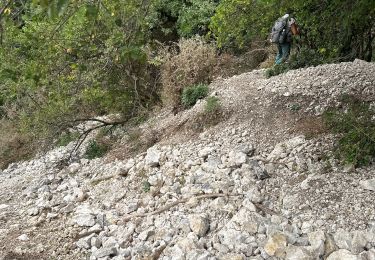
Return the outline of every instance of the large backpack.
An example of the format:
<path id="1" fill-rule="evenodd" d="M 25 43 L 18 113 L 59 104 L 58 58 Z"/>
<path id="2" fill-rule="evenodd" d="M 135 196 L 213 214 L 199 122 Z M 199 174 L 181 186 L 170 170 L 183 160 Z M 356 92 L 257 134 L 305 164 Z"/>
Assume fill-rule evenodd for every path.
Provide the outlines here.
<path id="1" fill-rule="evenodd" d="M 280 39 L 280 37 L 283 31 L 286 32 L 287 19 L 285 19 L 281 17 L 277 20 L 272 28 L 270 36 L 270 41 L 273 43 L 281 43 L 280 40 L 284 41 L 284 39 Z"/>

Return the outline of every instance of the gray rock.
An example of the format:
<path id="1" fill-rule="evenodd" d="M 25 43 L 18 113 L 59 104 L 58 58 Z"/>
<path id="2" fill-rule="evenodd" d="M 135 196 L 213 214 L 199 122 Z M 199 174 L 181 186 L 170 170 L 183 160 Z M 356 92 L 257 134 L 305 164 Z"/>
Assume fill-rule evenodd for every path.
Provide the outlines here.
<path id="1" fill-rule="evenodd" d="M 325 244 L 326 238 L 325 233 L 321 230 L 313 232 L 309 233 L 308 232 L 308 237 L 311 247 L 310 247 L 312 252 L 313 251 L 317 257 L 324 255 L 325 249 Z"/>
<path id="2" fill-rule="evenodd" d="M 334 240 L 339 249 L 343 249 L 350 250 L 352 245 L 352 238 L 350 233 L 349 232 L 342 229 L 340 229 L 333 235 L 334 239 Z"/>
<path id="3" fill-rule="evenodd" d="M 296 194 L 292 195 L 287 195 L 283 198 L 282 203 L 283 201 L 283 207 L 286 209 L 290 209 L 294 207 L 298 204 L 298 195 Z"/>
<path id="4" fill-rule="evenodd" d="M 366 232 L 362 231 L 354 231 L 353 233 L 353 237 L 351 243 L 351 252 L 355 254 L 358 254 L 365 250 L 365 248 L 368 242 Z"/>
<path id="5" fill-rule="evenodd" d="M 155 231 L 153 230 L 147 230 L 142 232 L 141 232 L 138 237 L 140 240 L 145 241 L 151 236 L 155 234 Z"/>
<path id="6" fill-rule="evenodd" d="M 243 152 L 231 151 L 229 154 L 229 160 L 230 166 L 237 166 L 237 167 L 242 165 L 242 164 L 246 163 L 247 159 L 247 155 L 244 153 Z"/>
<path id="7" fill-rule="evenodd" d="M 268 240 L 265 245 L 264 248 L 265 251 L 268 255 L 277 257 L 281 258 L 285 257 L 286 252 L 287 240 L 286 236 L 280 232 L 275 232 L 275 233 L 270 236 L 269 236 Z"/>
<path id="8" fill-rule="evenodd" d="M 362 188 L 367 190 L 374 191 L 375 191 L 375 179 L 372 179 L 368 180 L 363 180 L 359 182 L 361 183 L 359 183 Z"/>
<path id="9" fill-rule="evenodd" d="M 365 251 L 363 252 L 359 255 L 361 259 L 362 260 L 375 260 L 375 249 L 373 248 L 368 251 Z"/>
<path id="10" fill-rule="evenodd" d="M 327 260 L 361 260 L 359 256 L 353 254 L 349 251 L 345 249 L 341 249 L 332 253 L 328 256 Z"/>
<path id="11" fill-rule="evenodd" d="M 266 169 L 262 168 L 257 161 L 253 160 L 249 162 L 249 166 L 250 164 L 252 167 L 253 172 L 256 178 L 257 179 L 262 180 L 266 179 L 270 177 Z"/>
<path id="12" fill-rule="evenodd" d="M 10 205 L 5 204 L 0 204 L 0 210 L 3 211 L 11 206 L 8 206 Z"/>
<path id="13" fill-rule="evenodd" d="M 76 243 L 77 247 L 85 249 L 90 249 L 91 247 L 91 240 L 93 236 L 89 236 L 82 238 L 77 241 Z"/>
<path id="14" fill-rule="evenodd" d="M 319 259 L 319 258 L 312 256 L 312 255 L 305 247 L 301 247 L 290 245 L 289 245 L 286 250 L 286 254 L 285 259 L 290 260 L 312 260 Z"/>
<path id="15" fill-rule="evenodd" d="M 35 207 L 30 209 L 27 211 L 27 212 L 29 216 L 35 216 L 39 214 L 39 209 Z"/>
<path id="16" fill-rule="evenodd" d="M 114 247 L 110 247 L 112 248 L 102 248 L 97 250 L 92 253 L 93 256 L 97 258 L 108 257 L 106 256 L 112 257 L 117 255 L 117 249 Z"/>
<path id="17" fill-rule="evenodd" d="M 93 247 L 100 248 L 102 244 L 101 239 L 97 237 L 92 237 L 91 242 L 90 240 L 91 247 Z"/>
<path id="18" fill-rule="evenodd" d="M 161 152 L 154 147 L 152 147 L 148 149 L 147 152 L 145 159 L 146 165 L 147 165 L 151 167 L 155 167 L 159 166 L 161 154 Z"/>
<path id="19" fill-rule="evenodd" d="M 206 236 L 205 235 L 209 229 L 210 225 L 209 226 L 209 221 L 207 217 L 208 216 L 198 215 L 190 215 L 189 218 L 189 224 L 191 229 L 194 233 L 200 237 Z"/>
<path id="20" fill-rule="evenodd" d="M 21 235 L 17 238 L 17 239 L 21 241 L 28 241 L 29 240 L 29 236 L 28 238 L 27 234 L 23 234 Z"/>
<path id="21" fill-rule="evenodd" d="M 118 243 L 117 239 L 116 238 L 111 236 L 111 237 L 104 238 L 102 239 L 102 243 L 104 248 L 110 248 L 115 247 Z"/>
<path id="22" fill-rule="evenodd" d="M 95 221 L 95 216 L 91 214 L 79 214 L 75 216 L 73 220 L 78 226 L 85 227 L 90 227 L 94 226 L 96 222 Z"/>

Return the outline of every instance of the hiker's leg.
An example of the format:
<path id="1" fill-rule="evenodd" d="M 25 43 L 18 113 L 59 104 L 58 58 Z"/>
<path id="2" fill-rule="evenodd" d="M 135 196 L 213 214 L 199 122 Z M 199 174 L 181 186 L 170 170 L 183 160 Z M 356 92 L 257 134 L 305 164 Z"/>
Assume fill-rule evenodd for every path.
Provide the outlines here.
<path id="1" fill-rule="evenodd" d="M 287 60 L 289 56 L 291 47 L 291 43 L 283 43 L 285 44 L 281 44 L 282 54 L 282 61 L 280 62 L 284 62 L 287 61 Z"/>
<path id="2" fill-rule="evenodd" d="M 276 56 L 275 63 L 276 64 L 281 64 L 283 55 L 283 51 L 281 45 L 282 44 L 277 44 L 278 50 L 278 52 Z"/>

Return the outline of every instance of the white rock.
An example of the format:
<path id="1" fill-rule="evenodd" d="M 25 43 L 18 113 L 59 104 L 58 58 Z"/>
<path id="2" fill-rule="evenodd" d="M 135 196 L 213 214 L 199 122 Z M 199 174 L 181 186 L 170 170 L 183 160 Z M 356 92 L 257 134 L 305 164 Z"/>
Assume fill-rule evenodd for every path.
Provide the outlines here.
<path id="1" fill-rule="evenodd" d="M 92 254 L 94 257 L 99 258 L 108 257 L 106 256 L 110 257 L 112 256 L 112 257 L 117 255 L 117 249 L 114 247 L 110 248 L 103 248 L 99 249 Z"/>
<path id="2" fill-rule="evenodd" d="M 17 238 L 17 239 L 21 241 L 28 241 L 29 240 L 29 236 L 28 238 L 27 234 L 23 234 L 21 235 Z"/>
<path id="3" fill-rule="evenodd" d="M 200 237 L 206 236 L 205 235 L 209 229 L 209 221 L 207 217 L 206 216 L 198 215 L 190 215 L 189 218 L 189 224 L 191 229 L 194 233 Z"/>
<path id="4" fill-rule="evenodd" d="M 362 187 L 364 189 L 372 191 L 375 191 L 375 179 L 372 179 L 368 180 L 363 180 L 359 182 L 361 183 L 359 183 Z"/>
<path id="5" fill-rule="evenodd" d="M 247 155 L 245 153 L 241 152 L 231 151 L 229 154 L 229 160 L 230 166 L 240 166 L 245 163 L 246 163 L 247 159 Z"/>
<path id="6" fill-rule="evenodd" d="M 8 208 L 10 206 L 6 204 L 0 204 L 0 210 L 2 211 Z"/>
<path id="7" fill-rule="evenodd" d="M 159 166 L 161 154 L 161 152 L 154 147 L 152 147 L 148 149 L 147 152 L 145 159 L 146 165 L 147 165 L 151 167 L 155 167 Z"/>
<path id="8" fill-rule="evenodd" d="M 304 247 L 300 247 L 291 245 L 289 245 L 286 250 L 286 254 L 285 259 L 288 260 L 313 260 L 318 259 L 320 258 L 313 257 L 309 251 Z"/>
<path id="9" fill-rule="evenodd" d="M 361 260 L 359 256 L 353 254 L 349 251 L 345 249 L 341 249 L 332 253 L 328 256 L 327 260 Z"/>
<path id="10" fill-rule="evenodd" d="M 286 252 L 287 240 L 285 235 L 279 232 L 276 232 L 269 237 L 267 242 L 264 247 L 265 252 L 269 255 L 272 256 L 280 257 L 280 258 L 284 257 Z"/>
<path id="11" fill-rule="evenodd" d="M 95 219 L 94 215 L 90 214 L 79 214 L 75 216 L 74 216 L 73 220 L 78 226 L 87 227 L 91 227 L 95 225 Z"/>
<path id="12" fill-rule="evenodd" d="M 342 229 L 340 229 L 333 235 L 334 239 L 334 240 L 339 249 L 343 249 L 350 250 L 352 245 L 352 237 L 350 233 L 349 232 Z"/>

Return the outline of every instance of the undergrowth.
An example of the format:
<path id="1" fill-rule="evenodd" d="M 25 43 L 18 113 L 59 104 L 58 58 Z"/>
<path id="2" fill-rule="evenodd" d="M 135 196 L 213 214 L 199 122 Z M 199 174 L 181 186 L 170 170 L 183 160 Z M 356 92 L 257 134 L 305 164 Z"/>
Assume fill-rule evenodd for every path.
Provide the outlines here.
<path id="1" fill-rule="evenodd" d="M 79 135 L 79 133 L 77 132 L 66 132 L 68 133 L 64 133 L 57 139 L 56 144 L 56 146 L 60 147 L 61 146 L 65 146 L 69 144 L 69 143 L 78 139 Z"/>
<path id="2" fill-rule="evenodd" d="M 339 135 L 339 139 L 335 151 L 336 155 L 345 163 L 352 164 L 356 167 L 368 165 L 373 162 L 375 155 L 375 108 L 368 102 L 363 101 L 355 97 L 346 95 L 342 97 L 342 106 L 339 108 L 331 108 L 326 111 L 323 116 L 325 123 L 332 132 Z"/>
<path id="3" fill-rule="evenodd" d="M 198 100 L 203 98 L 207 96 L 209 90 L 207 85 L 203 84 L 197 84 L 199 85 L 195 85 L 188 87 L 184 88 L 182 93 L 181 100 L 182 104 L 187 108 L 194 106 Z"/>
<path id="4" fill-rule="evenodd" d="M 102 157 L 106 154 L 109 149 L 109 145 L 102 142 L 100 142 L 96 140 L 90 140 L 88 145 L 86 149 L 84 157 L 88 159 L 93 159 Z"/>

